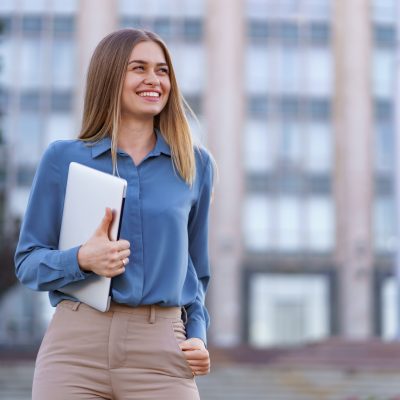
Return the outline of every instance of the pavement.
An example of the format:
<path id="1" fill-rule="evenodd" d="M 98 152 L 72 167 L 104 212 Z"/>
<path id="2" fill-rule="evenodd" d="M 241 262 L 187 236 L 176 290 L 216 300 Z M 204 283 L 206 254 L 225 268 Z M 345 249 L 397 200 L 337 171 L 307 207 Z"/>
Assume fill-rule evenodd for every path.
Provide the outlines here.
<path id="1" fill-rule="evenodd" d="M 371 370 L 365 371 L 345 370 L 341 371 L 334 368 L 309 368 L 303 369 L 297 368 L 250 365 L 229 366 L 216 366 L 210 375 L 196 378 L 202 400 L 363 400 L 400 400 L 400 370 Z M 0 400 L 29 400 L 31 396 L 31 385 L 33 373 L 33 361 L 18 361 L 16 362 L 2 362 L 0 369 Z"/>
<path id="2" fill-rule="evenodd" d="M 346 342 L 331 340 L 326 342 L 293 349 L 273 349 L 264 351 L 255 349 L 233 349 L 222 351 L 211 351 L 213 363 L 212 371 L 209 375 L 196 378 L 202 400 L 400 400 L 400 343 L 383 343 L 379 341 L 361 342 Z M 31 387 L 34 364 L 32 359 L 5 357 L 0 355 L 0 400 L 29 400 L 31 396 Z"/>

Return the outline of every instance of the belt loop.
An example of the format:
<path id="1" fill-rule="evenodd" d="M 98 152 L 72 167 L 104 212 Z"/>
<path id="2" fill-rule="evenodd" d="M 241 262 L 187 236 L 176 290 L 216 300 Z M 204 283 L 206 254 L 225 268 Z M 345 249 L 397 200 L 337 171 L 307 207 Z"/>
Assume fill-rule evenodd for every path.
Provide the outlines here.
<path id="1" fill-rule="evenodd" d="M 77 303 L 76 301 L 72 308 L 72 311 L 77 311 L 81 303 L 82 302 L 77 301 Z"/>
<path id="2" fill-rule="evenodd" d="M 187 321 L 187 312 L 185 307 L 183 305 L 181 308 L 181 318 L 183 321 L 184 325 L 186 325 Z"/>
<path id="3" fill-rule="evenodd" d="M 150 324 L 154 324 L 155 322 L 155 305 L 153 304 L 151 305 L 150 306 L 150 313 L 149 322 Z"/>

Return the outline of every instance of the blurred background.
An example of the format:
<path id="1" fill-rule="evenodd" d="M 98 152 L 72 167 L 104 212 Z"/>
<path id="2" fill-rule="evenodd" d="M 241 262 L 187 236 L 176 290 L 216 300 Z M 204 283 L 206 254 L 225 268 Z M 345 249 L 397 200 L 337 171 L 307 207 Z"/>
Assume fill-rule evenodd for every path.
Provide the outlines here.
<path id="1" fill-rule="evenodd" d="M 214 366 L 212 375 L 197 380 L 203 399 L 400 399 L 399 289 L 400 278 L 397 212 L 400 201 L 395 157 L 400 150 L 396 137 L 400 122 L 397 97 L 400 89 L 398 32 L 400 1 L 391 0 L 1 0 L 0 5 L 0 330 L 0 398 L 28 400 L 34 357 L 52 313 L 46 293 L 33 293 L 15 281 L 13 255 L 36 166 L 45 148 L 53 140 L 75 138 L 79 131 L 87 65 L 96 43 L 109 32 L 122 27 L 145 28 L 159 33 L 170 48 L 182 92 L 200 121 L 191 121 L 194 135 L 212 151 L 220 170 L 211 215 L 210 247 L 213 276 L 207 301 L 212 320 L 209 336 Z"/>

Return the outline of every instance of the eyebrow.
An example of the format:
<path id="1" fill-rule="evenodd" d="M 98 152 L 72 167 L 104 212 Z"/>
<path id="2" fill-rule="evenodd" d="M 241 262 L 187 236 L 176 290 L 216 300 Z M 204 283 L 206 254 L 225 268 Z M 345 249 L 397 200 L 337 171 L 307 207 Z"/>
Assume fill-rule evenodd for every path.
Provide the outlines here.
<path id="1" fill-rule="evenodd" d="M 144 64 L 148 64 L 148 62 L 143 60 L 132 60 L 128 62 L 128 65 L 132 63 Z M 160 66 L 168 66 L 168 64 L 163 62 L 162 63 L 158 63 L 155 65 Z"/>

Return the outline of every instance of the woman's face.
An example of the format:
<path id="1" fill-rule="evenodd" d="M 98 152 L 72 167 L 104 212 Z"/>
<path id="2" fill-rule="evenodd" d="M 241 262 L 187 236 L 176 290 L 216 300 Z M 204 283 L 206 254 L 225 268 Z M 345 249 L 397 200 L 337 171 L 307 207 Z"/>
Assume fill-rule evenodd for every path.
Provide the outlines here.
<path id="1" fill-rule="evenodd" d="M 167 103 L 171 85 L 170 86 L 169 69 L 162 49 L 157 43 L 150 41 L 145 41 L 137 44 L 133 49 L 129 58 L 127 71 L 123 87 L 122 98 L 122 117 L 142 119 L 152 118 L 161 112 Z"/>

